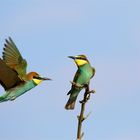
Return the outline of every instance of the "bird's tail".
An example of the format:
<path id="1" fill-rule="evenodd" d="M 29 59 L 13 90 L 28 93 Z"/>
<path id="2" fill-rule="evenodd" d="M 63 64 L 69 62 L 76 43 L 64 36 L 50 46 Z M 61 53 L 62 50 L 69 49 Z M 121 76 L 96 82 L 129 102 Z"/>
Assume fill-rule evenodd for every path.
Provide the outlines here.
<path id="1" fill-rule="evenodd" d="M 6 93 L 1 96 L 0 97 L 0 103 L 3 102 L 7 101 L 8 100 L 7 97 L 9 94 L 9 92 Z"/>
<path id="2" fill-rule="evenodd" d="M 70 94 L 69 100 L 68 101 L 65 106 L 65 109 L 69 110 L 73 110 L 74 109 L 77 97 L 80 91 L 79 89 L 73 89 L 73 88 L 68 92 L 68 96 Z"/>
<path id="3" fill-rule="evenodd" d="M 4 102 L 5 98 L 2 96 L 0 96 L 0 103 L 3 102 Z"/>

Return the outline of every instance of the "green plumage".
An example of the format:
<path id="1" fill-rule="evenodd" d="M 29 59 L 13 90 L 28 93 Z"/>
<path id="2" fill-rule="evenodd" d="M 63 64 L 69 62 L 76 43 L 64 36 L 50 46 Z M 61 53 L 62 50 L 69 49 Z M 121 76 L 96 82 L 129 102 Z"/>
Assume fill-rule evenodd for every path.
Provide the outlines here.
<path id="1" fill-rule="evenodd" d="M 15 99 L 42 82 L 42 81 L 46 80 L 50 80 L 50 79 L 45 77 L 41 77 L 38 73 L 34 72 L 31 72 L 27 74 L 26 75 L 26 71 L 27 63 L 25 59 L 24 60 L 20 53 L 12 39 L 9 36 L 9 39 L 6 39 L 5 47 L 3 49 L 3 61 L 0 57 L 0 83 L 3 87 L 5 90 L 5 91 L 4 95 L 0 96 L 0 102 L 2 102 Z"/>
<path id="2" fill-rule="evenodd" d="M 24 59 L 23 58 L 16 46 L 12 39 L 9 37 L 9 40 L 6 39 L 6 41 L 5 46 L 3 50 L 4 50 L 3 53 L 3 59 L 6 64 L 11 68 L 15 70 L 17 72 L 20 79 L 25 80 L 26 76 L 26 72 L 27 64 L 26 60 Z"/>
<path id="3" fill-rule="evenodd" d="M 95 69 L 92 67 L 91 66 L 89 62 L 88 61 L 87 59 L 87 63 L 83 65 L 79 66 L 78 65 L 77 63 L 78 69 L 73 80 L 73 84 L 74 83 L 76 84 L 75 86 L 74 84 L 72 85 L 71 89 L 68 93 L 69 96 L 70 94 L 70 97 L 65 107 L 67 109 L 74 109 L 76 100 L 79 93 L 84 87 L 85 85 L 89 84 L 90 80 L 94 75 L 95 73 Z M 77 85 L 81 85 L 79 87 L 77 86 L 76 85 Z M 86 58 L 85 55 L 84 57 Z M 73 58 L 76 59 L 78 58 Z"/>
<path id="4" fill-rule="evenodd" d="M 0 97 L 0 102 L 2 102 L 10 100 L 12 101 L 13 100 L 20 96 L 26 92 L 30 90 L 36 86 L 38 85 L 36 84 L 31 80 L 27 82 L 17 86 L 8 90 L 1 96 Z"/>

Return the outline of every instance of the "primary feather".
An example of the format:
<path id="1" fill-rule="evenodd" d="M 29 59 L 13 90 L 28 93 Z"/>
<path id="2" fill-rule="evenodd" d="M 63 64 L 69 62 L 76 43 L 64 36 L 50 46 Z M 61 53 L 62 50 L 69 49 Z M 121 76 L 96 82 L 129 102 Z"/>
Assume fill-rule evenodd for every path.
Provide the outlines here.
<path id="1" fill-rule="evenodd" d="M 27 63 L 25 59 L 24 60 L 20 53 L 12 39 L 9 37 L 9 40 L 6 39 L 5 48 L 4 46 L 3 52 L 3 56 L 2 56 L 5 63 L 11 68 L 16 71 L 21 79 L 24 79 L 26 74 Z"/>

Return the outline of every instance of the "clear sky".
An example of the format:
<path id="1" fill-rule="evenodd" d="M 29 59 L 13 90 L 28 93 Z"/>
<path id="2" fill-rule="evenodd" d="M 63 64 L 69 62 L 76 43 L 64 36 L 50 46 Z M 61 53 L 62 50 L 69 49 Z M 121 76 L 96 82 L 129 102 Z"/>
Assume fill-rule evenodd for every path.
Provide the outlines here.
<path id="1" fill-rule="evenodd" d="M 44 82 L 38 86 L 14 101 L 0 104 L 0 140 L 74 140 L 76 136 L 77 126 L 77 116 L 80 110 L 80 106 L 78 102 L 74 111 L 65 111 L 64 106 L 68 99 L 66 95 L 69 90 L 71 85 L 69 81 L 71 81 L 77 68 L 73 61 L 66 57 L 70 55 L 86 54 L 91 63 L 96 69 L 96 75 L 91 82 L 91 88 L 96 90 L 96 94 L 92 96 L 87 106 L 86 113 L 92 111 L 92 113 L 84 123 L 83 130 L 85 133 L 84 140 L 140 140 L 140 53 L 140 0 L 26 0 L 22 1 L 16 0 L 1 0 L 0 5 L 0 52 L 2 52 L 3 45 L 6 37 L 11 36 L 25 59 L 28 61 L 28 71 L 36 71 L 42 75 L 52 78 L 53 81 Z M 5 90 L 0 88 L 1 96 Z M 82 99 L 82 92 L 78 99 Z"/>

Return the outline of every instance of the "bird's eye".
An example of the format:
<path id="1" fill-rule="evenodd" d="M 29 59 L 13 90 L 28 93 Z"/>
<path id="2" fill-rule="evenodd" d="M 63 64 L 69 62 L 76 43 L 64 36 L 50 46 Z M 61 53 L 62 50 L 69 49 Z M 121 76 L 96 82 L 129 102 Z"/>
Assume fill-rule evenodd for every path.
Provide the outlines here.
<path id="1" fill-rule="evenodd" d="M 41 78 L 38 74 L 37 76 L 33 76 L 34 80 L 35 79 L 41 80 Z"/>
<path id="2" fill-rule="evenodd" d="M 77 59 L 86 60 L 88 59 L 81 57 L 80 57 Z"/>
<path id="3" fill-rule="evenodd" d="M 34 79 L 38 79 L 38 76 L 33 76 Z"/>

